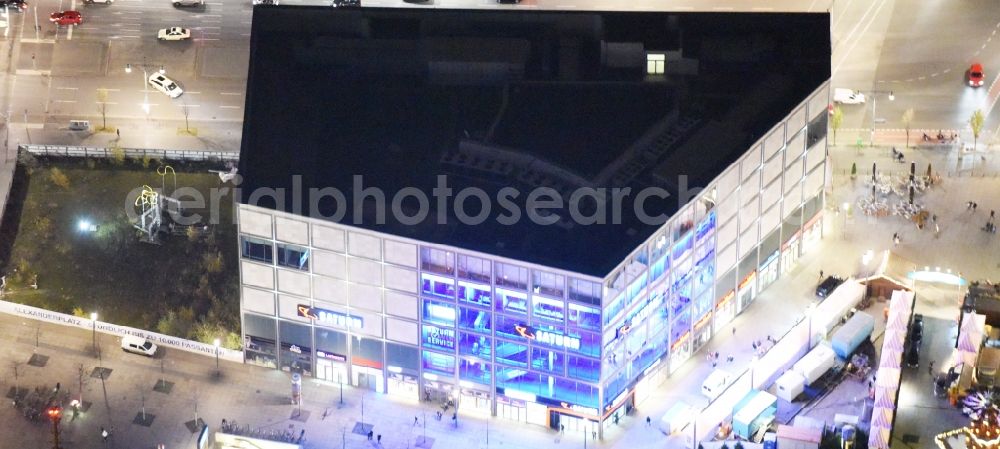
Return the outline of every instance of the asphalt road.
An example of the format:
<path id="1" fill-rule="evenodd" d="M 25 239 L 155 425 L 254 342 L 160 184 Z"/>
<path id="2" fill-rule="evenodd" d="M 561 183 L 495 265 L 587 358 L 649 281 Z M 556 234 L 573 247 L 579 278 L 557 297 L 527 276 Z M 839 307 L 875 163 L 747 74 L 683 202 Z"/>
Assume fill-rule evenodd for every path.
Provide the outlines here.
<path id="1" fill-rule="evenodd" d="M 999 122 L 994 111 L 1000 88 L 1000 43 L 995 39 L 1000 26 L 1000 11 L 993 2 L 986 0 L 973 0 L 961 2 L 927 2 L 911 0 L 877 0 L 863 3 L 858 0 L 850 0 L 834 6 L 833 25 L 834 54 L 832 65 L 834 71 L 833 86 L 867 91 L 869 99 L 866 105 L 843 105 L 845 116 L 843 128 L 869 130 L 875 117 L 877 128 L 906 128 L 902 115 L 909 108 L 914 108 L 913 129 L 960 129 L 966 140 L 973 140 L 967 124 L 969 118 L 977 108 L 987 115 L 986 136 L 991 137 Z M 985 86 L 977 88 L 969 87 L 965 82 L 966 71 L 974 61 L 983 64 L 986 76 Z M 888 91 L 894 92 L 895 101 L 888 101 Z M 873 115 L 872 96 L 877 97 Z M 837 13 L 836 6 L 845 7 L 842 13 Z"/>

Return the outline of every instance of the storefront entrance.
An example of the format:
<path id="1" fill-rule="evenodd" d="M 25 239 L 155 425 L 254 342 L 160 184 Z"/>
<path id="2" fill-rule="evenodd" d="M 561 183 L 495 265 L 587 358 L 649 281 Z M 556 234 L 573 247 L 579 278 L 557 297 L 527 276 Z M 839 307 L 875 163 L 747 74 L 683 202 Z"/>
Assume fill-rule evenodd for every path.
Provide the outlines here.
<path id="1" fill-rule="evenodd" d="M 751 272 L 744 280 L 740 282 L 737 295 L 738 297 L 738 304 L 737 313 L 740 313 L 747 308 L 756 296 L 756 272 Z"/>
<path id="2" fill-rule="evenodd" d="M 797 265 L 797 261 L 799 257 L 800 244 L 798 232 L 791 237 L 788 242 L 783 245 L 781 251 L 781 269 L 782 273 L 788 273 Z"/>
<path id="3" fill-rule="evenodd" d="M 760 268 L 760 283 L 759 288 L 762 290 L 776 280 L 779 274 L 778 251 L 776 251 L 769 255 Z"/>
<path id="4" fill-rule="evenodd" d="M 339 383 L 347 381 L 347 366 L 341 363 L 336 363 L 330 360 L 324 359 L 317 359 L 316 364 L 317 369 L 315 378 L 322 380 Z"/>
<path id="5" fill-rule="evenodd" d="M 527 416 L 526 403 L 522 400 L 513 399 L 502 396 L 497 396 L 497 415 L 498 417 L 520 422 L 527 422 Z"/>

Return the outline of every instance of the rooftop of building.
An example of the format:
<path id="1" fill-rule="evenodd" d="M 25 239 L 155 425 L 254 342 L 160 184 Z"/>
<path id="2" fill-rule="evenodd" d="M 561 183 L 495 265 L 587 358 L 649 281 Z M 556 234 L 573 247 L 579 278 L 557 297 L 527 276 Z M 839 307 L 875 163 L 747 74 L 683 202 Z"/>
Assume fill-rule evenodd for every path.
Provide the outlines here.
<path id="1" fill-rule="evenodd" d="M 380 232 L 463 248 L 600 277 L 605 275 L 660 226 L 634 210 L 632 200 L 641 189 L 656 186 L 671 193 L 670 199 L 645 201 L 645 215 L 669 216 L 682 207 L 680 186 L 703 187 L 831 75 L 828 14 L 740 14 L 513 11 L 367 8 L 269 7 L 254 11 L 245 121 L 241 153 L 242 202 L 331 220 Z M 465 188 L 481 189 L 492 203 L 485 223 L 471 224 L 455 211 L 455 195 Z M 540 187 L 559 193 L 566 205 L 530 220 L 525 199 Z M 358 174 L 363 187 L 378 187 L 385 195 L 385 219 L 380 221 L 375 200 L 355 201 Z M 585 217 L 604 211 L 608 224 L 582 224 L 569 205 L 575 192 L 583 194 L 578 209 Z M 311 207 L 308 189 L 332 187 L 345 194 L 343 200 L 329 195 Z M 647 75 L 647 51 L 664 53 L 663 75 Z M 611 188 L 632 188 L 615 224 Z M 257 188 L 286 188 L 283 201 L 250 198 Z M 432 192 L 444 174 L 454 195 L 442 206 Z M 466 216 L 483 212 L 475 194 L 464 201 Z M 414 192 L 421 191 L 430 201 L 421 205 Z M 602 196 L 580 188 L 607 188 Z M 520 220 L 510 220 L 512 207 L 520 211 Z M 408 219 L 425 210 L 423 220 Z M 401 200 L 393 214 L 393 197 Z M 295 184 L 303 194 L 293 195 Z M 514 197 L 505 188 L 518 189 Z"/>

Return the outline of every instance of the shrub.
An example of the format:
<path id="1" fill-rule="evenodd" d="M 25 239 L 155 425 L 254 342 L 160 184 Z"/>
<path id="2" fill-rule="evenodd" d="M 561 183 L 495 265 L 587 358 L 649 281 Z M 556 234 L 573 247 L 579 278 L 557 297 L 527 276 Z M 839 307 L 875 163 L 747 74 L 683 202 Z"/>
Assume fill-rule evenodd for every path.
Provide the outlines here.
<path id="1" fill-rule="evenodd" d="M 67 175 L 62 172 L 59 168 L 53 167 L 50 171 L 50 181 L 55 185 L 67 191 L 70 187 L 70 181 Z"/>
<path id="2" fill-rule="evenodd" d="M 110 148 L 109 147 L 111 159 L 112 164 L 118 166 L 123 165 L 126 157 L 124 149 L 116 143 Z"/>

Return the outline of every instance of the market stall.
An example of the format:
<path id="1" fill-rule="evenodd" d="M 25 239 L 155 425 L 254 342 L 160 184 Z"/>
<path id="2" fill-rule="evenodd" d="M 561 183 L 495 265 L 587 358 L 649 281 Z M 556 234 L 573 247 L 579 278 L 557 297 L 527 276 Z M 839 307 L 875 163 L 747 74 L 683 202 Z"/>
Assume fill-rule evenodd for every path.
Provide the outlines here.
<path id="1" fill-rule="evenodd" d="M 769 393 L 758 390 L 752 390 L 733 408 L 733 432 L 742 439 L 750 439 L 760 429 L 768 426 L 774 419 L 777 408 L 777 398 Z"/>

